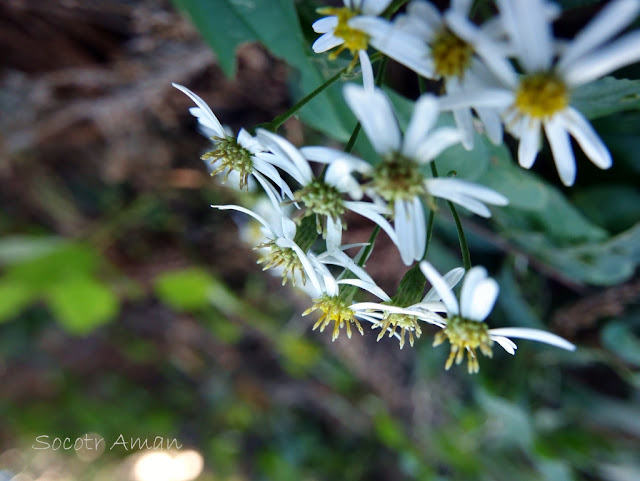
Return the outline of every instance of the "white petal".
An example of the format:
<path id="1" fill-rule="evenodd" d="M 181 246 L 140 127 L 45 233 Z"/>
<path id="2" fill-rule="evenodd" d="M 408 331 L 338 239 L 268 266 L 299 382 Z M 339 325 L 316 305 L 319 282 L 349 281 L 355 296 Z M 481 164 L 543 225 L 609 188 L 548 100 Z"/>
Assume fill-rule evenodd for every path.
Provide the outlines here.
<path id="1" fill-rule="evenodd" d="M 564 80 L 571 86 L 581 85 L 597 79 L 620 68 L 631 64 L 640 60 L 640 31 L 634 31 L 613 42 L 612 43 L 578 59 L 566 67 L 564 74 Z"/>
<path id="2" fill-rule="evenodd" d="M 542 330 L 527 328 L 498 328 L 496 329 L 490 329 L 489 332 L 492 336 L 497 335 L 512 338 L 527 339 L 545 343 L 564 349 L 572 351 L 576 349 L 576 346 L 559 336 Z"/>
<path id="3" fill-rule="evenodd" d="M 461 316 L 480 322 L 484 321 L 489 315 L 493 308 L 499 292 L 499 285 L 493 278 L 486 278 L 477 284 L 472 294 L 471 300 L 466 307 L 468 310 L 466 314 L 463 311 Z M 463 308 L 461 305 L 461 311 Z"/>
<path id="4" fill-rule="evenodd" d="M 512 341 L 506 337 L 494 335 L 490 335 L 491 339 L 501 345 L 506 352 L 512 355 L 515 355 L 515 350 L 517 349 L 517 345 Z"/>
<path id="5" fill-rule="evenodd" d="M 276 184 L 281 190 L 281 192 L 289 198 L 293 200 L 293 194 L 290 188 L 282 178 L 275 167 L 261 158 L 255 157 L 253 159 L 254 176 L 259 172 Z"/>
<path id="6" fill-rule="evenodd" d="M 518 159 L 520 166 L 526 169 L 530 169 L 534 162 L 540 149 L 540 130 L 541 128 L 540 121 L 536 119 L 522 119 L 526 122 L 525 126 L 520 133 L 521 137 L 518 147 Z"/>
<path id="7" fill-rule="evenodd" d="M 258 172 L 254 172 L 253 175 L 263 188 L 275 210 L 281 211 L 280 204 L 282 201 L 281 197 L 270 182 L 269 182 Z"/>
<path id="8" fill-rule="evenodd" d="M 556 115 L 549 120 L 544 124 L 545 132 L 551 148 L 557 170 L 561 180 L 565 186 L 569 186 L 573 185 L 576 175 L 576 164 L 568 133 Z"/>
<path id="9" fill-rule="evenodd" d="M 338 24 L 338 16 L 327 16 L 329 17 L 324 17 L 314 22 L 312 25 L 314 32 L 323 34 L 331 31 L 335 29 Z"/>
<path id="10" fill-rule="evenodd" d="M 414 227 L 414 221 L 410 206 L 410 204 L 406 201 L 399 199 L 395 201 L 394 212 L 394 224 L 398 241 L 398 247 L 402 260 L 405 265 L 411 265 L 416 258 L 415 235 L 413 231 Z"/>
<path id="11" fill-rule="evenodd" d="M 440 110 L 445 111 L 450 111 L 464 108 L 477 107 L 486 107 L 495 108 L 499 110 L 507 109 L 513 102 L 515 97 L 513 92 L 507 89 L 495 88 L 489 88 L 470 91 L 464 91 L 454 94 L 449 94 L 439 98 L 439 102 Z"/>
<path id="12" fill-rule="evenodd" d="M 347 103 L 361 124 L 375 150 L 382 155 L 386 155 L 400 150 L 401 135 L 392 105 L 387 96 L 379 88 L 371 91 L 353 84 L 347 84 L 344 88 L 344 95 Z"/>
<path id="13" fill-rule="evenodd" d="M 518 59 L 527 72 L 546 71 L 550 68 L 553 56 L 553 40 L 551 26 L 546 17 L 543 0 L 498 0 L 499 10 L 505 26 L 518 51 Z"/>
<path id="14" fill-rule="evenodd" d="M 296 178 L 303 186 L 309 183 L 313 180 L 313 174 L 307 161 L 296 147 L 283 137 L 263 129 L 257 129 L 257 134 L 258 138 L 264 145 L 269 147 L 276 155 L 279 154 L 293 164 L 299 173 L 300 180 Z"/>
<path id="15" fill-rule="evenodd" d="M 376 285 L 369 282 L 364 281 L 360 279 L 342 279 L 338 281 L 338 284 L 347 284 L 356 286 L 368 291 L 376 296 L 386 302 L 390 301 L 391 299 L 385 292 Z"/>
<path id="16" fill-rule="evenodd" d="M 436 291 L 442 301 L 445 305 L 449 314 L 454 315 L 459 315 L 459 308 L 458 303 L 451 289 L 445 280 L 430 263 L 426 261 L 422 261 L 420 264 L 420 269 Z"/>
<path id="17" fill-rule="evenodd" d="M 262 217 L 256 213 L 248 209 L 241 206 L 235 205 L 211 205 L 211 207 L 220 210 L 235 210 L 246 214 L 252 217 L 262 224 L 262 225 L 272 233 L 273 237 L 277 237 L 276 233 L 270 224 Z"/>
<path id="18" fill-rule="evenodd" d="M 202 118 L 206 119 L 205 125 L 210 128 L 216 131 L 217 136 L 221 137 L 225 137 L 225 131 L 215 115 L 206 103 L 200 97 L 184 86 L 172 82 L 173 86 L 181 91 L 191 98 L 201 110 L 202 113 L 204 113 L 204 117 L 199 117 L 199 121 Z"/>
<path id="19" fill-rule="evenodd" d="M 462 109 L 456 109 L 452 111 L 455 122 L 459 130 L 459 138 L 465 150 L 469 151 L 473 149 L 475 129 L 473 125 L 473 118 L 471 112 L 467 107 Z"/>
<path id="20" fill-rule="evenodd" d="M 417 162 L 424 164 L 428 163 L 439 155 L 445 150 L 454 145 L 459 143 L 462 139 L 462 134 L 461 130 L 451 127 L 441 127 L 434 131 L 427 137 L 424 140 L 418 149 L 414 158 Z"/>
<path id="21" fill-rule="evenodd" d="M 359 57 L 362 74 L 363 87 L 368 90 L 373 90 L 375 87 L 373 70 L 372 67 L 371 62 L 367 53 L 365 50 L 359 50 Z"/>
<path id="22" fill-rule="evenodd" d="M 602 169 L 607 169 L 611 167 L 612 163 L 611 153 L 590 124 L 578 110 L 570 107 L 561 114 L 561 118 L 564 126 L 575 139 L 589 159 L 597 166 Z"/>
<path id="23" fill-rule="evenodd" d="M 362 5 L 361 12 L 367 15 L 372 15 L 377 16 L 384 12 L 385 9 L 390 5 L 392 0 L 358 0 Z"/>
<path id="24" fill-rule="evenodd" d="M 444 275 L 443 278 L 451 290 L 464 277 L 465 271 L 463 267 L 458 267 L 451 270 Z M 441 300 L 437 292 L 432 288 L 426 294 L 422 301 L 424 303 Z"/>
<path id="25" fill-rule="evenodd" d="M 474 320 L 480 320 L 470 315 L 473 311 L 474 294 L 479 285 L 486 279 L 489 277 L 485 268 L 480 266 L 477 266 L 470 269 L 465 276 L 460 293 L 460 312 L 461 316 Z"/>
<path id="26" fill-rule="evenodd" d="M 394 243 L 398 247 L 398 238 L 391 224 L 379 213 L 380 208 L 368 202 L 364 202 L 344 201 L 344 207 L 362 216 L 367 218 L 375 223 L 383 229 Z"/>
<path id="27" fill-rule="evenodd" d="M 326 240 L 327 250 L 331 251 L 335 249 L 339 249 L 342 241 L 342 222 L 339 217 L 334 220 L 332 216 L 327 216 L 326 221 Z"/>
<path id="28" fill-rule="evenodd" d="M 450 193 L 458 193 L 470 198 L 476 199 L 485 203 L 502 206 L 508 205 L 508 199 L 503 195 L 492 189 L 482 185 L 459 179 L 447 178 L 435 178 L 425 180 L 429 192 L 440 197 L 447 198 Z"/>
<path id="29" fill-rule="evenodd" d="M 439 114 L 437 97 L 429 94 L 425 94 L 418 99 L 415 104 L 411 120 L 405 132 L 402 151 L 405 156 L 413 158 L 419 147 L 435 124 Z"/>
<path id="30" fill-rule="evenodd" d="M 413 198 L 412 212 L 414 224 L 413 230 L 414 236 L 414 259 L 420 261 L 424 254 L 426 246 L 426 224 L 425 215 L 421 199 L 417 196 Z"/>
<path id="31" fill-rule="evenodd" d="M 629 25 L 636 17 L 640 8 L 640 3 L 636 0 L 620 0 L 611 2 L 605 6 L 591 22 L 576 35 L 574 39 L 563 53 L 557 67 L 561 70 L 572 62 L 593 49 L 611 39 Z"/>
<path id="32" fill-rule="evenodd" d="M 335 36 L 330 32 L 324 34 L 320 37 L 313 43 L 312 48 L 315 53 L 320 53 L 324 52 L 344 43 L 344 39 Z"/>
<path id="33" fill-rule="evenodd" d="M 494 145 L 501 145 L 503 138 L 503 134 L 502 123 L 499 115 L 495 109 L 481 108 L 476 108 L 475 110 L 482 123 L 484 126 L 487 136 Z"/>
<path id="34" fill-rule="evenodd" d="M 276 242 L 277 245 L 284 248 L 292 248 L 296 253 L 308 280 L 310 280 L 314 288 L 319 292 L 324 292 L 316 271 L 313 267 L 309 259 L 299 246 L 292 240 L 284 238 L 279 238 Z"/>

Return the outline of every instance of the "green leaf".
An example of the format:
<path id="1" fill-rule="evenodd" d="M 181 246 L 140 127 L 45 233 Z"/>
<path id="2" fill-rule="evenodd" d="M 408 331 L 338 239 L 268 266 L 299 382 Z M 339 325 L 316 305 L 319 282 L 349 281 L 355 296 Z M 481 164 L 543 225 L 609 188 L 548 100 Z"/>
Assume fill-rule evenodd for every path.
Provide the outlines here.
<path id="1" fill-rule="evenodd" d="M 12 264 L 42 256 L 55 250 L 63 241 L 59 238 L 54 237 L 26 236 L 14 235 L 16 236 L 7 236 L 0 239 L 0 264 Z"/>
<path id="2" fill-rule="evenodd" d="M 635 186 L 620 184 L 611 184 L 607 185 L 600 185 L 580 190 L 573 198 L 574 204 L 584 212 L 590 220 L 611 231 L 618 232 L 629 228 L 639 220 L 640 193 Z"/>
<path id="3" fill-rule="evenodd" d="M 24 308 L 34 300 L 36 293 L 27 285 L 11 281 L 5 278 L 0 281 L 0 323 L 7 321 L 19 315 Z"/>
<path id="4" fill-rule="evenodd" d="M 189 268 L 164 273 L 157 277 L 154 282 L 154 289 L 157 296 L 164 302 L 173 308 L 180 311 L 191 311 L 205 308 L 212 305 L 211 299 L 216 281 L 207 271 L 199 268 Z"/>
<path id="5" fill-rule="evenodd" d="M 6 269 L 6 277 L 20 283 L 26 285 L 35 290 L 43 290 L 62 280 L 77 277 L 85 277 L 95 271 L 99 263 L 98 253 L 90 246 L 72 243 L 65 243 L 56 248 L 53 252 L 11 265 Z"/>
<path id="6" fill-rule="evenodd" d="M 117 315 L 119 308 L 119 300 L 110 289 L 98 281 L 88 278 L 73 278 L 52 285 L 48 290 L 46 296 L 50 308 L 60 324 L 71 334 L 84 335 L 105 324 L 111 320 Z"/>
<path id="7" fill-rule="evenodd" d="M 619 79 L 612 77 L 606 77 L 590 83 L 573 90 L 571 98 L 571 105 L 577 109 L 589 119 L 593 119 L 621 111 L 635 109 L 640 109 L 640 80 Z"/>
<path id="8" fill-rule="evenodd" d="M 634 323 L 632 319 L 622 319 L 609 322 L 604 328 L 601 333 L 601 339 L 604 346 L 618 356 L 628 362 L 640 367 L 640 338 L 634 333 L 632 328 Z"/>
<path id="9" fill-rule="evenodd" d="M 287 0 L 253 1 L 234 0 L 173 0 L 180 9 L 186 12 L 208 43 L 216 53 L 221 66 L 227 75 L 232 75 L 234 71 L 236 49 L 240 43 L 252 41 L 260 42 L 274 55 L 298 70 L 300 88 L 293 88 L 295 98 L 299 99 L 311 92 L 335 72 L 329 72 L 329 67 L 323 64 L 322 55 L 315 58 L 301 31 L 294 3 Z M 340 87 L 333 86 L 315 98 L 300 111 L 300 117 L 309 125 L 341 141 L 346 141 L 355 123 L 342 99 Z"/>

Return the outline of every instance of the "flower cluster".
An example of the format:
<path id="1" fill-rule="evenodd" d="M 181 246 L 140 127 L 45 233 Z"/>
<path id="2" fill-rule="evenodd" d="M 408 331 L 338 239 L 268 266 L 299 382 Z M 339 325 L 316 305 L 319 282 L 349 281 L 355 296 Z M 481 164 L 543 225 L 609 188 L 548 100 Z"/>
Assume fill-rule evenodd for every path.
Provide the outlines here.
<path id="1" fill-rule="evenodd" d="M 237 137 L 226 130 L 203 100 L 183 86 L 174 85 L 196 102 L 191 111 L 213 143 L 212 150 L 202 157 L 212 163 L 212 175 L 223 173 L 225 182 L 233 174 L 241 190 L 257 182 L 269 200 L 250 209 L 237 205 L 212 206 L 242 212 L 259 223 L 261 231 L 252 244 L 261 253 L 259 264 L 309 293 L 313 304 L 304 314 L 320 314 L 312 329 L 331 327 L 334 341 L 344 329 L 350 338 L 354 330 L 364 334 L 363 324 L 398 339 L 402 349 L 407 339 L 411 345 L 422 335 L 425 323 L 441 329 L 435 336 L 434 346 L 448 340 L 452 348 L 445 367 L 467 360 L 469 373 L 479 371 L 478 352 L 491 358 L 494 341 L 512 355 L 517 347 L 511 338 L 536 340 L 572 351 L 576 346 L 553 334 L 535 329 L 515 328 L 490 329 L 484 321 L 492 310 L 500 288 L 481 266 L 472 267 L 466 257 L 465 266 L 441 275 L 426 259 L 431 223 L 425 219 L 435 216 L 438 198 L 447 201 L 457 220 L 456 207 L 488 219 L 493 208 L 507 205 L 510 200 L 498 191 L 464 179 L 438 177 L 434 162 L 441 153 L 458 144 L 471 151 L 476 130 L 486 133 L 491 142 L 500 144 L 506 130 L 517 142 L 518 163 L 530 169 L 540 149 L 542 130 L 546 134 L 561 181 L 569 187 L 577 175 L 570 137 L 574 138 L 589 159 L 601 169 L 611 167 L 611 154 L 582 114 L 571 105 L 572 90 L 640 58 L 640 32 L 621 34 L 640 10 L 640 0 L 611 1 L 571 42 L 554 38 L 551 26 L 560 9 L 545 0 L 496 0 L 497 14 L 479 25 L 470 20 L 471 0 L 451 0 L 450 8 L 441 12 L 425 0 L 412 0 L 395 17 L 390 0 L 344 0 L 344 6 L 318 9 L 324 16 L 312 25 L 321 35 L 312 46 L 316 53 L 332 50 L 331 61 L 347 49 L 353 58 L 349 70 L 360 62 L 363 84 L 348 83 L 343 88 L 344 98 L 378 157 L 362 159 L 349 152 L 321 146 L 297 147 L 270 129 L 241 130 Z M 442 82 L 440 94 L 424 93 L 414 102 L 411 118 L 403 130 L 391 98 L 374 82 L 371 49 L 408 67 L 421 77 Z M 386 294 L 364 268 L 380 230 L 392 240 L 408 270 L 394 295 Z M 347 210 L 377 224 L 369 243 L 345 245 L 342 240 Z M 441 112 L 452 112 L 454 124 L 442 123 Z M 459 302 L 453 289 L 462 280 Z M 361 301 L 370 294 L 379 302 Z M 427 280 L 432 287 L 425 295 Z"/>

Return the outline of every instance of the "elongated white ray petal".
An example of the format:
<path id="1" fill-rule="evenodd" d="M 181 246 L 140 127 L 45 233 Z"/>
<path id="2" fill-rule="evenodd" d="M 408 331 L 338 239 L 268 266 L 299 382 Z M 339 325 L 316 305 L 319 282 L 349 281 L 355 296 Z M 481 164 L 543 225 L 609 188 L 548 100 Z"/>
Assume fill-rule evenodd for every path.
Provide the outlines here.
<path id="1" fill-rule="evenodd" d="M 265 228 L 269 230 L 274 238 L 278 236 L 271 225 L 262 217 L 254 212 L 248 209 L 241 206 L 235 205 L 211 205 L 211 207 L 220 210 L 235 210 L 246 214 L 252 217 L 262 224 Z"/>
<path id="2" fill-rule="evenodd" d="M 474 294 L 480 283 L 488 277 L 486 269 L 480 266 L 476 266 L 469 270 L 464 278 L 460 293 L 460 312 L 461 316 L 474 320 L 479 320 L 470 315 L 472 311 L 472 304 L 474 300 Z"/>
<path id="3" fill-rule="evenodd" d="M 335 250 L 339 249 L 342 241 L 342 229 L 343 231 L 342 222 L 339 216 L 335 219 L 331 216 L 326 216 L 326 244 L 328 250 Z"/>
<path id="4" fill-rule="evenodd" d="M 418 260 L 421 256 L 416 259 L 417 255 L 415 241 L 416 237 L 414 232 L 415 222 L 414 214 L 412 210 L 410 202 L 400 199 L 396 199 L 394 207 L 394 225 L 398 241 L 398 247 L 403 263 L 408 266 L 412 264 L 414 260 Z"/>
<path id="5" fill-rule="evenodd" d="M 451 127 L 441 127 L 434 131 L 424 139 L 422 143 L 418 148 L 414 159 L 420 163 L 425 164 L 437 157 L 441 153 L 448 148 L 464 140 L 464 133 L 462 129 L 458 129 Z M 473 140 L 473 129 L 470 111 L 467 108 L 460 111 L 454 111 L 454 115 L 456 122 L 459 120 L 455 113 L 463 111 L 466 112 L 464 119 L 468 113 L 468 119 L 470 124 L 466 126 L 470 129 L 471 140 Z"/>
<path id="6" fill-rule="evenodd" d="M 271 202 L 272 206 L 280 212 L 281 212 L 280 204 L 282 201 L 281 197 L 270 182 L 268 182 L 259 172 L 254 172 L 253 176 L 255 177 L 263 188 L 268 197 Z"/>
<path id="7" fill-rule="evenodd" d="M 458 109 L 467 108 L 486 107 L 495 108 L 500 111 L 505 109 L 513 103 L 515 97 L 512 91 L 500 88 L 488 88 L 471 91 L 464 91 L 457 93 L 443 96 L 439 98 L 439 106 L 442 111 L 450 111 Z"/>
<path id="8" fill-rule="evenodd" d="M 362 75 L 363 87 L 368 90 L 373 90 L 375 87 L 373 70 L 372 65 L 366 50 L 359 50 L 359 57 Z"/>
<path id="9" fill-rule="evenodd" d="M 576 349 L 576 346 L 558 335 L 545 331 L 529 328 L 515 328 L 502 328 L 490 329 L 489 332 L 491 336 L 497 335 L 506 337 L 532 340 L 549 344 L 564 349 L 572 351 Z"/>
<path id="10" fill-rule="evenodd" d="M 398 238 L 391 224 L 379 213 L 380 209 L 379 207 L 367 202 L 344 201 L 344 207 L 362 216 L 367 218 L 380 226 L 395 244 L 398 245 Z"/>
<path id="11" fill-rule="evenodd" d="M 320 293 L 324 292 L 316 271 L 313 267 L 308 257 L 303 251 L 293 240 L 281 237 L 276 240 L 276 244 L 280 247 L 293 249 L 297 255 L 300 262 L 307 277 L 311 282 L 314 288 Z"/>
<path id="12" fill-rule="evenodd" d="M 534 163 L 540 148 L 540 133 L 541 127 L 539 119 L 526 119 L 526 124 L 520 133 L 521 137 L 518 147 L 518 161 L 521 167 L 526 169 L 530 169 Z"/>
<path id="13" fill-rule="evenodd" d="M 512 341 L 506 337 L 502 336 L 494 335 L 490 335 L 491 339 L 501 345 L 506 352 L 512 355 L 515 355 L 515 350 L 517 349 L 517 345 Z"/>
<path id="14" fill-rule="evenodd" d="M 302 180 L 301 184 L 305 185 L 309 183 L 313 180 L 313 174 L 307 161 L 296 147 L 283 137 L 263 129 L 257 129 L 257 134 L 258 138 L 264 145 L 268 147 L 277 155 L 279 154 L 291 161 L 300 174 Z"/>
<path id="15" fill-rule="evenodd" d="M 481 121 L 484 126 L 487 136 L 494 145 L 501 145 L 503 138 L 503 134 L 502 123 L 499 115 L 495 109 L 491 109 L 479 107 L 475 109 L 476 112 Z"/>
<path id="16" fill-rule="evenodd" d="M 486 65 L 506 86 L 513 87 L 517 85 L 518 79 L 517 73 L 512 66 L 501 48 L 484 32 L 470 21 L 467 17 L 462 15 L 455 11 L 449 10 L 445 15 L 448 25 L 456 35 L 465 40 L 468 44 L 472 45 L 480 57 L 484 60 Z"/>
<path id="17" fill-rule="evenodd" d="M 361 0 L 362 5 L 361 12 L 366 15 L 378 16 L 390 5 L 392 0 Z"/>
<path id="18" fill-rule="evenodd" d="M 413 232 L 414 236 L 414 260 L 421 260 L 424 254 L 426 246 L 426 223 L 424 210 L 422 202 L 420 198 L 416 196 L 412 201 L 412 213 L 414 225 Z"/>
<path id="19" fill-rule="evenodd" d="M 383 156 L 400 150 L 401 134 L 392 105 L 387 96 L 380 89 L 367 90 L 354 84 L 347 84 L 344 88 L 345 100 L 361 124 L 375 150 Z"/>
<path id="20" fill-rule="evenodd" d="M 344 39 L 336 36 L 331 32 L 327 32 L 320 37 L 313 43 L 312 48 L 315 53 L 321 53 L 329 50 L 335 47 L 344 43 Z"/>
<path id="21" fill-rule="evenodd" d="M 637 16 L 640 7 L 640 3 L 636 0 L 619 0 L 613 1 L 606 5 L 590 23 L 578 33 L 562 54 L 557 66 L 561 71 L 572 62 L 598 46 L 603 44 L 615 36 L 630 24 Z"/>
<path id="22" fill-rule="evenodd" d="M 284 181 L 275 167 L 264 160 L 264 158 L 254 156 L 252 160 L 254 170 L 253 175 L 256 176 L 259 172 L 276 184 L 281 190 L 282 194 L 293 200 L 293 194 L 288 184 Z"/>
<path id="23" fill-rule="evenodd" d="M 202 114 L 203 112 L 205 117 L 197 116 L 200 119 L 206 120 L 203 124 L 214 130 L 218 137 L 225 137 L 226 134 L 224 129 L 215 115 L 206 103 L 200 97 L 184 86 L 172 82 L 173 86 L 181 91 L 191 98 L 201 110 Z"/>
<path id="24" fill-rule="evenodd" d="M 549 120 L 544 124 L 545 132 L 551 148 L 557 170 L 561 180 L 565 186 L 569 186 L 573 185 L 576 175 L 576 164 L 568 132 L 567 131 L 559 118 L 558 114 Z"/>
<path id="25" fill-rule="evenodd" d="M 340 249 L 333 249 L 327 252 L 329 259 L 335 260 L 335 264 L 343 268 L 348 270 L 354 274 L 360 279 L 373 285 L 375 285 L 374 281 L 364 269 L 356 264 L 353 260 Z"/>
<path id="26" fill-rule="evenodd" d="M 566 67 L 564 75 L 564 80 L 571 86 L 578 86 L 595 80 L 624 66 L 629 65 L 640 60 L 640 31 L 634 31 L 624 36 L 608 45 L 597 50 L 575 61 Z"/>
<path id="27" fill-rule="evenodd" d="M 462 144 L 465 150 L 469 151 L 473 149 L 475 129 L 473 123 L 473 118 L 469 108 L 464 108 L 460 109 L 456 109 L 452 111 L 456 125 L 459 130 L 458 139 Z"/>
<path id="28" fill-rule="evenodd" d="M 314 32 L 323 34 L 332 31 L 338 24 L 338 16 L 327 16 L 329 17 L 324 17 L 314 22 L 312 25 Z"/>
<path id="29" fill-rule="evenodd" d="M 597 166 L 602 169 L 607 169 L 611 167 L 612 163 L 611 155 L 608 149 L 591 125 L 581 113 L 570 106 L 559 116 L 564 126 L 575 139 L 589 159 Z"/>
<path id="30" fill-rule="evenodd" d="M 451 290 L 456 286 L 459 281 L 464 277 L 465 271 L 463 267 L 458 267 L 451 270 L 444 275 L 443 278 Z M 426 303 L 440 300 L 438 293 L 435 289 L 431 288 L 427 293 L 421 302 Z"/>
<path id="31" fill-rule="evenodd" d="M 518 51 L 518 59 L 523 65 L 527 72 L 546 71 L 550 68 L 554 53 L 551 26 L 546 17 L 543 0 L 498 0 L 498 6 L 506 28 Z"/>
<path id="32" fill-rule="evenodd" d="M 360 288 L 366 290 L 385 302 L 390 301 L 390 297 L 379 287 L 373 283 L 364 281 L 360 279 L 342 279 L 338 281 L 338 284 L 346 284 L 355 286 Z"/>
<path id="33" fill-rule="evenodd" d="M 482 322 L 489 316 L 493 308 L 499 292 L 499 285 L 493 278 L 487 278 L 480 281 L 472 293 L 470 301 L 466 307 L 469 311 L 465 314 L 463 311 L 462 316 L 475 321 Z"/>
<path id="34" fill-rule="evenodd" d="M 459 309 L 458 303 L 451 289 L 445 280 L 430 263 L 426 261 L 422 261 L 420 264 L 420 268 L 423 273 L 437 292 L 440 298 L 445 305 L 449 314 L 454 315 L 459 315 Z"/>
<path id="35" fill-rule="evenodd" d="M 437 98 L 429 93 L 421 96 L 415 104 L 411 120 L 405 132 L 402 151 L 404 155 L 410 158 L 414 158 L 418 149 L 428 134 L 435 124 L 439 114 Z"/>

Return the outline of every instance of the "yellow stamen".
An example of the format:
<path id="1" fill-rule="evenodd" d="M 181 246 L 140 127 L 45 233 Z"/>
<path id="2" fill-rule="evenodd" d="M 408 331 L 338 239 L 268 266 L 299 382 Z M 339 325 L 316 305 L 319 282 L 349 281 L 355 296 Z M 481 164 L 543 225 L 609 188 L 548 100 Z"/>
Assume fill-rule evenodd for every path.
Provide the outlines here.
<path id="1" fill-rule="evenodd" d="M 325 7 L 317 10 L 319 14 L 335 16 L 338 18 L 338 23 L 333 32 L 333 35 L 344 40 L 344 43 L 339 46 L 337 50 L 328 55 L 330 60 L 334 60 L 343 50 L 348 49 L 355 58 L 359 50 L 366 50 L 369 42 L 369 36 L 364 32 L 353 28 L 348 25 L 349 20 L 360 13 L 345 7 L 338 8 L 336 7 Z"/>
<path id="2" fill-rule="evenodd" d="M 569 92 L 567 87 L 562 80 L 558 78 L 555 74 L 548 72 L 540 72 L 524 76 L 520 81 L 516 94 L 514 106 L 521 113 L 539 119 L 545 119 L 551 117 L 556 113 L 565 109 L 569 103 Z"/>
<path id="3" fill-rule="evenodd" d="M 442 77 L 462 77 L 465 72 L 470 65 L 473 53 L 472 47 L 453 33 L 448 29 L 444 29 L 435 35 L 431 48 L 431 53 L 434 63 L 435 70 L 438 75 Z"/>
<path id="4" fill-rule="evenodd" d="M 346 302 L 338 297 L 333 297 L 326 295 L 314 300 L 314 305 L 301 315 L 305 316 L 316 310 L 320 310 L 322 313 L 320 317 L 313 327 L 313 331 L 320 327 L 320 333 L 333 321 L 335 323 L 332 335 L 332 341 L 335 341 L 339 336 L 341 327 L 346 324 L 347 337 L 350 339 L 352 335 L 351 324 L 354 323 L 362 336 L 364 333 L 363 328 Z"/>
<path id="5" fill-rule="evenodd" d="M 489 334 L 487 325 L 484 323 L 466 319 L 459 317 L 453 317 L 448 319 L 446 327 L 441 331 L 436 334 L 433 345 L 436 346 L 448 339 L 451 345 L 451 349 L 450 354 L 445 364 L 445 369 L 448 370 L 454 362 L 459 365 L 463 360 L 466 351 L 468 363 L 468 371 L 470 374 L 479 372 L 479 365 L 476 352 L 478 347 L 484 356 L 492 357 L 492 349 L 493 341 Z"/>
<path id="6" fill-rule="evenodd" d="M 401 327 L 400 342 L 400 348 L 403 349 L 405 342 L 405 335 L 408 331 L 410 345 L 414 347 L 414 337 L 413 333 L 415 332 L 417 338 L 420 338 L 422 331 L 420 327 L 416 316 L 386 312 L 383 318 L 375 323 L 372 327 L 373 328 L 381 327 L 381 331 L 377 338 L 378 342 L 383 337 L 386 332 L 389 332 L 389 337 L 392 337 L 396 333 L 396 328 Z"/>

